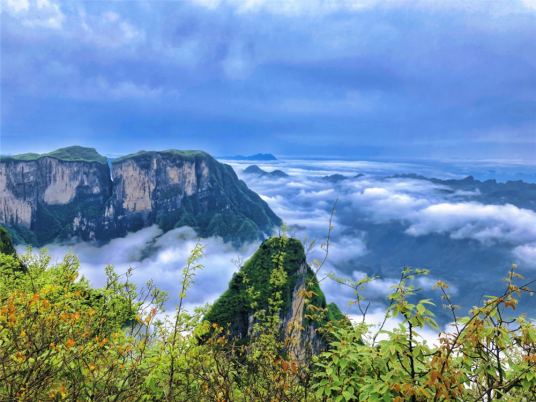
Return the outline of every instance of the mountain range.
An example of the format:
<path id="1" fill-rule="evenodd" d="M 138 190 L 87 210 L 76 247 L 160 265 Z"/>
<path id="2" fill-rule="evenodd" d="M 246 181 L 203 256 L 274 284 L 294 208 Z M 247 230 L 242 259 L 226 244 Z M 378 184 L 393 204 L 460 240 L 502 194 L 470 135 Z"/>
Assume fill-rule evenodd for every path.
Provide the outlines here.
<path id="1" fill-rule="evenodd" d="M 289 175 L 284 172 L 280 170 L 276 170 L 269 172 L 266 171 L 262 169 L 256 165 L 252 165 L 243 170 L 244 173 L 249 174 L 256 174 L 260 176 L 274 177 L 275 178 L 288 177 Z"/>
<path id="2" fill-rule="evenodd" d="M 142 151 L 113 160 L 111 175 L 107 159 L 97 153 L 95 149 L 73 146 L 45 154 L 28 153 L 0 158 L 0 172 L 2 179 L 0 183 L 0 223 L 8 229 L 15 243 L 29 244 L 40 246 L 53 242 L 66 242 L 78 239 L 86 241 L 105 242 L 149 226 L 156 224 L 165 232 L 174 228 L 190 226 L 202 237 L 219 236 L 238 245 L 248 241 L 265 239 L 282 222 L 263 200 L 240 180 L 230 166 L 219 162 L 205 152 L 169 150 L 159 152 Z"/>

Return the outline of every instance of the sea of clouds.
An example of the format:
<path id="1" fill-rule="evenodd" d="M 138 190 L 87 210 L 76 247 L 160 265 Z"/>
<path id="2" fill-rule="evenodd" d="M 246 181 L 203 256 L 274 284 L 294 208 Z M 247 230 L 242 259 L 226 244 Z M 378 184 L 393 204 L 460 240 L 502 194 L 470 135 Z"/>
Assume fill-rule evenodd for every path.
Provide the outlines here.
<path id="1" fill-rule="evenodd" d="M 252 163 L 227 161 L 250 188 L 258 193 L 291 229 L 290 235 L 301 240 L 317 238 L 317 245 L 307 258 L 323 260 L 323 252 L 318 245 L 326 238 L 333 206 L 338 198 L 333 217 L 332 246 L 326 262 L 319 273 L 320 279 L 330 272 L 359 281 L 365 273 L 372 274 L 358 262 L 371 251 L 368 243 L 369 235 L 361 224 L 366 221 L 368 230 L 375 225 L 398 223 L 405 235 L 417 238 L 433 234 L 448 236 L 452 242 L 470 239 L 485 248 L 503 247 L 509 254 L 508 258 L 519 263 L 526 277 L 536 277 L 536 215 L 534 211 L 509 205 L 485 205 L 473 199 L 479 192 L 464 191 L 448 192 L 445 186 L 422 180 L 403 178 L 385 178 L 396 173 L 416 173 L 439 178 L 464 178 L 459 172 L 454 174 L 435 166 L 403 163 L 340 161 L 285 160 L 274 162 L 257 163 L 265 171 L 282 170 L 290 176 L 283 178 L 243 174 L 243 169 Z M 141 286 L 151 279 L 171 296 L 166 306 L 169 312 L 177 304 L 182 271 L 188 256 L 198 240 L 194 231 L 189 228 L 181 228 L 165 233 L 153 226 L 114 240 L 105 246 L 97 247 L 87 243 L 80 243 L 70 247 L 78 255 L 83 275 L 96 285 L 101 287 L 105 282 L 104 267 L 108 264 L 114 265 L 119 274 L 131 267 L 135 268 L 133 280 Z M 213 302 L 225 291 L 232 276 L 239 268 L 230 260 L 238 258 L 248 259 L 255 251 L 261 242 L 249 244 L 237 249 L 217 238 L 204 239 L 206 257 L 200 261 L 205 267 L 197 272 L 194 283 L 187 295 L 187 308 Z M 388 288 L 397 284 L 398 276 L 385 275 L 368 285 L 364 294 L 370 304 L 367 322 L 380 322 L 384 317 L 385 296 L 393 291 Z M 356 299 L 352 289 L 340 285 L 329 279 L 320 282 L 329 302 L 335 301 L 343 311 L 355 319 L 360 319 L 357 309 L 348 307 L 348 301 Z M 415 282 L 416 286 L 430 290 L 437 280 L 449 280 L 431 272 L 430 277 L 422 277 Z M 49 248 L 54 260 L 59 260 L 70 248 L 51 244 Z M 347 176 L 347 180 L 332 182 L 323 178 L 335 174 Z M 455 295 L 463 284 L 452 283 L 451 294 Z M 391 329 L 399 321 L 391 320 L 387 325 Z M 432 331 L 423 334 L 430 339 L 435 338 Z"/>

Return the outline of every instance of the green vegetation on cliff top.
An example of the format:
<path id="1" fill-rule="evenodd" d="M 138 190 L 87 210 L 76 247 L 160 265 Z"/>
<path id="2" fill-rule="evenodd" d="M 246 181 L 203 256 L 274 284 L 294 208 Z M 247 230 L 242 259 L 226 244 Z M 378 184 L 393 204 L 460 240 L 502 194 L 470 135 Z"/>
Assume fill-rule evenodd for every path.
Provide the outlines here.
<path id="1" fill-rule="evenodd" d="M 0 161 L 6 161 L 10 159 L 22 161 L 33 161 L 45 157 L 52 157 L 62 161 L 73 162 L 96 162 L 107 165 L 107 158 L 101 155 L 93 148 L 89 148 L 78 146 L 69 146 L 71 147 L 61 148 L 46 154 L 28 153 L 1 157 Z"/>
<path id="2" fill-rule="evenodd" d="M 283 255 L 282 266 L 287 275 L 286 282 L 277 291 L 281 292 L 281 316 L 285 318 L 291 307 L 293 292 L 300 276 L 299 269 L 302 264 L 307 263 L 302 243 L 296 239 L 283 239 L 279 237 L 273 237 L 263 242 L 255 253 L 232 278 L 227 289 L 213 305 L 204 318 L 209 322 L 227 328 L 228 323 L 233 334 L 243 338 L 247 336 L 249 320 L 249 315 L 254 312 L 251 306 L 252 302 L 256 303 L 256 309 L 267 309 L 268 301 L 276 290 L 270 282 L 271 275 L 276 266 L 278 256 Z M 306 283 L 313 283 L 307 290 L 312 290 L 314 295 L 311 299 L 311 304 L 319 308 L 327 309 L 326 318 L 330 321 L 339 320 L 345 318 L 335 303 L 327 305 L 325 296 L 321 289 L 314 273 L 307 265 Z M 253 301 L 250 298 L 247 288 L 252 288 L 257 295 Z M 305 326 L 310 325 L 309 320 L 304 321 Z"/>
<path id="3" fill-rule="evenodd" d="M 148 151 L 142 150 L 135 153 L 126 155 L 115 159 L 111 162 L 114 164 L 121 162 L 127 159 L 134 158 L 147 155 L 155 155 L 160 153 L 166 153 L 175 155 L 180 156 L 186 159 L 192 159 L 196 157 L 206 157 L 210 155 L 203 151 L 193 150 L 182 150 L 168 149 L 170 150 L 158 151 Z"/>

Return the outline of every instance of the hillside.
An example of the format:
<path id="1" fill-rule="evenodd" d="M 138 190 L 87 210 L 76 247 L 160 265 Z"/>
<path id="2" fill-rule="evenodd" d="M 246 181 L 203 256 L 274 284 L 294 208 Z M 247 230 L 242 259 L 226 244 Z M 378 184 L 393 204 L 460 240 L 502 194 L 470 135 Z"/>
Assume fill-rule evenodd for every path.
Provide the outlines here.
<path id="1" fill-rule="evenodd" d="M 269 301 L 276 293 L 280 292 L 281 305 L 279 315 L 281 319 L 281 329 L 287 328 L 290 322 L 295 320 L 304 326 L 306 336 L 304 338 L 319 350 L 324 341 L 316 335 L 314 329 L 318 328 L 318 323 L 314 323 L 305 317 L 304 298 L 299 294 L 307 285 L 307 290 L 314 292 L 309 302 L 316 307 L 325 310 L 326 317 L 322 322 L 345 320 L 345 316 L 340 311 L 337 305 L 333 303 L 328 305 L 314 273 L 307 264 L 302 243 L 298 240 L 273 237 L 263 242 L 256 252 L 232 278 L 227 289 L 213 305 L 209 313 L 205 316 L 205 320 L 219 325 L 230 330 L 231 335 L 243 339 L 248 338 L 253 333 L 254 313 L 260 310 L 268 311 Z M 283 284 L 279 286 L 275 286 L 272 279 L 273 271 L 281 267 L 285 273 L 286 278 Z M 252 299 L 250 295 L 258 291 L 257 296 Z"/>

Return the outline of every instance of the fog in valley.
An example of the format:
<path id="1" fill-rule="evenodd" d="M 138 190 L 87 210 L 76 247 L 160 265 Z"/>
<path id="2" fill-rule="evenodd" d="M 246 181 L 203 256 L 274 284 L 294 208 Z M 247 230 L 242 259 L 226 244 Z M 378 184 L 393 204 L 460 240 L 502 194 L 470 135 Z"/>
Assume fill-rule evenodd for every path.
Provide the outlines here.
<path id="1" fill-rule="evenodd" d="M 258 193 L 290 228 L 289 235 L 301 240 L 317 238 L 317 246 L 308 256 L 308 262 L 324 257 L 320 246 L 328 232 L 329 220 L 334 203 L 338 199 L 333 220 L 332 246 L 326 263 L 319 273 L 319 280 L 331 272 L 357 281 L 365 275 L 380 277 L 367 286 L 363 295 L 370 304 L 368 322 L 381 321 L 390 286 L 396 285 L 402 269 L 406 266 L 429 269 L 430 274 L 415 281 L 424 298 L 433 298 L 437 306 L 434 311 L 442 327 L 453 320 L 442 308 L 439 291 L 431 289 L 438 280 L 449 282 L 454 304 L 462 306 L 461 314 L 467 314 L 468 309 L 484 301 L 483 295 L 500 295 L 504 289 L 503 279 L 512 263 L 519 264 L 516 270 L 529 281 L 536 278 L 536 205 L 522 195 L 505 193 L 501 199 L 491 198 L 469 183 L 462 188 L 411 177 L 390 177 L 396 174 L 410 173 L 442 179 L 462 179 L 470 172 L 477 178 L 487 179 L 490 172 L 486 163 L 470 166 L 460 163 L 456 165 L 407 163 L 297 160 L 258 163 L 264 171 L 282 170 L 288 177 L 242 173 L 252 163 L 227 161 L 250 188 Z M 191 228 L 180 228 L 164 233 L 154 225 L 98 248 L 85 242 L 67 246 L 49 245 L 53 260 L 60 260 L 69 249 L 78 254 L 83 275 L 96 285 L 101 286 L 105 284 L 104 266 L 111 263 L 119 274 L 134 267 L 133 281 L 141 286 L 151 279 L 170 294 L 170 298 L 166 305 L 168 312 L 173 310 L 178 298 L 182 269 L 198 238 Z M 187 297 L 187 308 L 213 302 L 225 291 L 233 274 L 238 268 L 231 260 L 240 257 L 247 260 L 255 251 L 261 242 L 244 245 L 238 250 L 218 238 L 204 239 L 206 258 L 201 261 L 205 268 L 198 272 Z M 328 278 L 321 282 L 328 301 L 337 303 L 344 312 L 354 319 L 361 319 L 356 307 L 349 308 L 348 301 L 355 299 L 352 289 L 343 287 Z M 495 163 L 497 174 L 514 178 L 520 174 L 530 177 L 534 174 L 533 166 Z M 536 303 L 525 295 L 518 310 L 536 316 Z M 391 320 L 389 326 L 395 325 L 397 320 Z"/>

